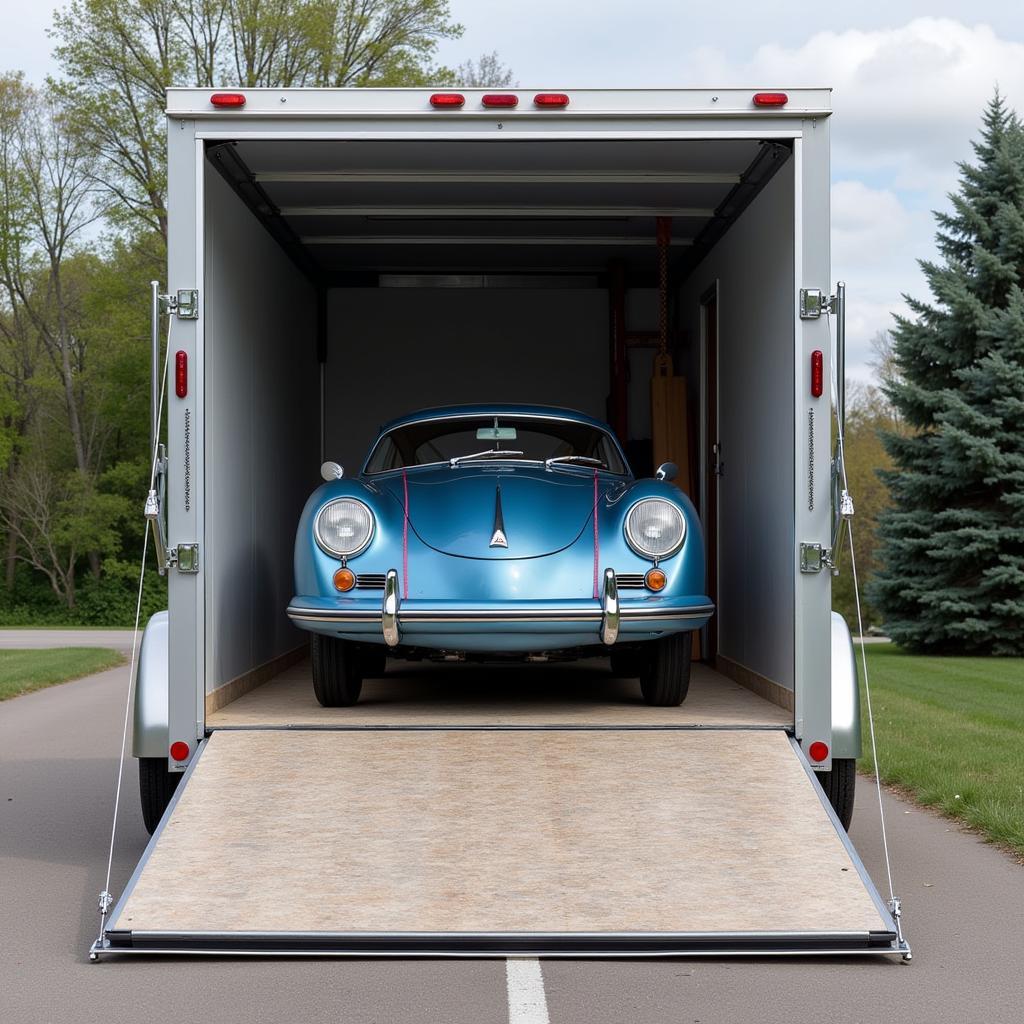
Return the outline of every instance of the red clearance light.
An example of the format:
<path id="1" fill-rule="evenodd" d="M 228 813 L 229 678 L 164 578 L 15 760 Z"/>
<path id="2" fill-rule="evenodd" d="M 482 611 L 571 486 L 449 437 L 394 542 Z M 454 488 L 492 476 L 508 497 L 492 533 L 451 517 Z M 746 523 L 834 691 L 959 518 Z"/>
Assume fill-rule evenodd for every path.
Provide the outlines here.
<path id="1" fill-rule="evenodd" d="M 534 98 L 534 106 L 546 108 L 563 108 L 569 105 L 569 95 L 562 93 L 538 93 Z"/>
<path id="2" fill-rule="evenodd" d="M 788 102 L 788 95 L 783 92 L 758 92 L 753 97 L 753 104 L 758 107 L 784 107 Z"/>
<path id="3" fill-rule="evenodd" d="M 240 108 L 244 106 L 246 102 L 246 97 L 240 93 L 215 93 L 210 98 L 211 105 L 220 108 Z"/>
<path id="4" fill-rule="evenodd" d="M 808 753 L 811 760 L 817 762 L 821 762 L 827 759 L 829 751 L 828 745 L 821 741 L 816 741 L 811 743 L 808 749 Z"/>
<path id="5" fill-rule="evenodd" d="M 178 398 L 185 398 L 188 390 L 187 357 L 187 352 L 180 350 L 176 353 L 175 362 L 175 392 Z"/>
<path id="6" fill-rule="evenodd" d="M 465 99 L 464 95 L 457 93 L 436 93 L 431 95 L 430 100 L 431 105 L 436 108 L 460 108 L 465 104 Z"/>
<path id="7" fill-rule="evenodd" d="M 814 350 L 811 355 L 811 393 L 813 397 L 820 397 L 823 393 L 823 354 L 821 350 Z"/>
<path id="8" fill-rule="evenodd" d="M 190 751 L 189 745 L 183 741 L 176 741 L 170 745 L 170 755 L 173 760 L 179 762 L 183 762 L 188 759 Z"/>
<path id="9" fill-rule="evenodd" d="M 514 94 L 485 94 L 482 98 L 482 104 L 486 107 L 492 107 L 513 108 L 518 105 L 518 97 Z"/>

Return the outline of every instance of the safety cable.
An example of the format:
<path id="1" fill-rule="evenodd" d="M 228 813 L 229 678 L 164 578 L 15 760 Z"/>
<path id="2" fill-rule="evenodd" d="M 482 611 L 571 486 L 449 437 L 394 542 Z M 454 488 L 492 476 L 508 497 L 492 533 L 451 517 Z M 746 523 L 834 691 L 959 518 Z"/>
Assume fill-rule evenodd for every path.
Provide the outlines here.
<path id="1" fill-rule="evenodd" d="M 880 827 L 891 908 L 893 908 L 899 931 L 899 902 L 895 894 L 891 861 L 887 835 L 886 820 L 883 801 L 867 660 L 859 585 L 853 539 L 853 527 L 852 520 L 847 520 L 851 573 L 853 582 L 862 670 L 876 790 L 878 802 Z M 843 490 L 849 493 L 845 461 L 845 426 L 837 416 L 837 438 L 839 466 Z M 836 360 L 832 359 L 831 383 L 833 406 L 838 409 L 838 384 L 835 373 Z M 826 316 L 830 347 L 832 347 L 831 317 Z M 838 557 L 838 552 L 832 552 L 833 561 Z"/>
<path id="2" fill-rule="evenodd" d="M 102 945 L 107 915 L 113 903 L 110 889 L 114 851 L 123 778 L 123 768 L 126 754 L 129 723 L 136 672 L 136 663 L 141 609 L 150 527 L 146 521 L 137 595 L 129 674 L 124 715 L 120 754 L 115 792 L 110 840 L 104 886 L 98 898 L 101 919 L 97 943 Z M 154 442 L 152 454 L 149 490 L 154 489 L 160 448 L 160 430 L 162 423 L 170 346 L 170 335 L 173 316 L 169 314 Z"/>

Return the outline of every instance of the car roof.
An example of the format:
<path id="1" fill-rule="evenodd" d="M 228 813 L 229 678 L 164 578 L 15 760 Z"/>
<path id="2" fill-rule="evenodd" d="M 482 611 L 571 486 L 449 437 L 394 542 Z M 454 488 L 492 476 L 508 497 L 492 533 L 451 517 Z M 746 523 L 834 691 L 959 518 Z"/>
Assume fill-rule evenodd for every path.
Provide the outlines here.
<path id="1" fill-rule="evenodd" d="M 379 431 L 379 436 L 398 427 L 417 422 L 455 418 L 483 416 L 524 416 L 568 420 L 593 426 L 611 434 L 611 429 L 607 423 L 572 409 L 551 406 L 508 403 L 494 403 L 474 405 L 457 405 L 429 408 L 399 417 L 384 424 Z"/>

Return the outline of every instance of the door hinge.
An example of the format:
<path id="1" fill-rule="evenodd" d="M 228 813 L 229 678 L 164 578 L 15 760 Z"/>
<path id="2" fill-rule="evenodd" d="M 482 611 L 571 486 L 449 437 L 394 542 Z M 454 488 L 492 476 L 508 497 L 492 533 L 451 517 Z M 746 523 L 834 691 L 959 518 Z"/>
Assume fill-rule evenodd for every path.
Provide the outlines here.
<path id="1" fill-rule="evenodd" d="M 837 295 L 827 296 L 821 289 L 811 288 L 801 288 L 799 292 L 799 312 L 800 318 L 805 320 L 818 319 L 825 313 L 832 313 L 836 312 Z"/>
<path id="2" fill-rule="evenodd" d="M 800 543 L 800 572 L 808 574 L 820 573 L 825 568 L 832 570 L 834 566 L 832 549 L 817 543 Z"/>
<path id="3" fill-rule="evenodd" d="M 180 289 L 174 294 L 161 294 L 159 298 L 161 311 L 166 314 L 175 314 L 180 319 L 199 319 L 199 289 Z"/>
<path id="4" fill-rule="evenodd" d="M 197 542 L 192 544 L 180 544 L 169 552 L 168 566 L 175 568 L 181 573 L 199 573 L 199 546 Z"/>

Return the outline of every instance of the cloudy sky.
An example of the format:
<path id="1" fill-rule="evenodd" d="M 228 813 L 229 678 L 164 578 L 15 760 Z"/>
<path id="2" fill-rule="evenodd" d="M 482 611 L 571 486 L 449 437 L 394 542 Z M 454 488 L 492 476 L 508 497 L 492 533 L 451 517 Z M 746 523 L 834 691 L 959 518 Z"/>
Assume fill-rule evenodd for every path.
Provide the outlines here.
<path id="1" fill-rule="evenodd" d="M 869 338 L 891 323 L 890 312 L 904 310 L 901 293 L 928 296 L 915 259 L 932 255 L 933 209 L 947 208 L 946 193 L 956 185 L 955 161 L 969 157 L 981 110 L 997 84 L 1017 111 L 1024 113 L 1024 24 L 1018 0 L 931 0 L 927 5 L 906 0 L 861 0 L 848 6 L 743 0 L 700 5 L 680 0 L 450 0 L 453 13 L 467 28 L 461 41 L 443 44 L 441 59 L 451 65 L 495 48 L 523 86 L 562 88 L 594 86 L 834 87 L 832 229 L 834 278 L 847 280 L 850 300 L 848 323 L 851 376 L 868 377 Z M 53 2 L 30 4 L 1 0 L 0 69 L 22 69 L 36 82 L 53 70 L 46 33 Z"/>

